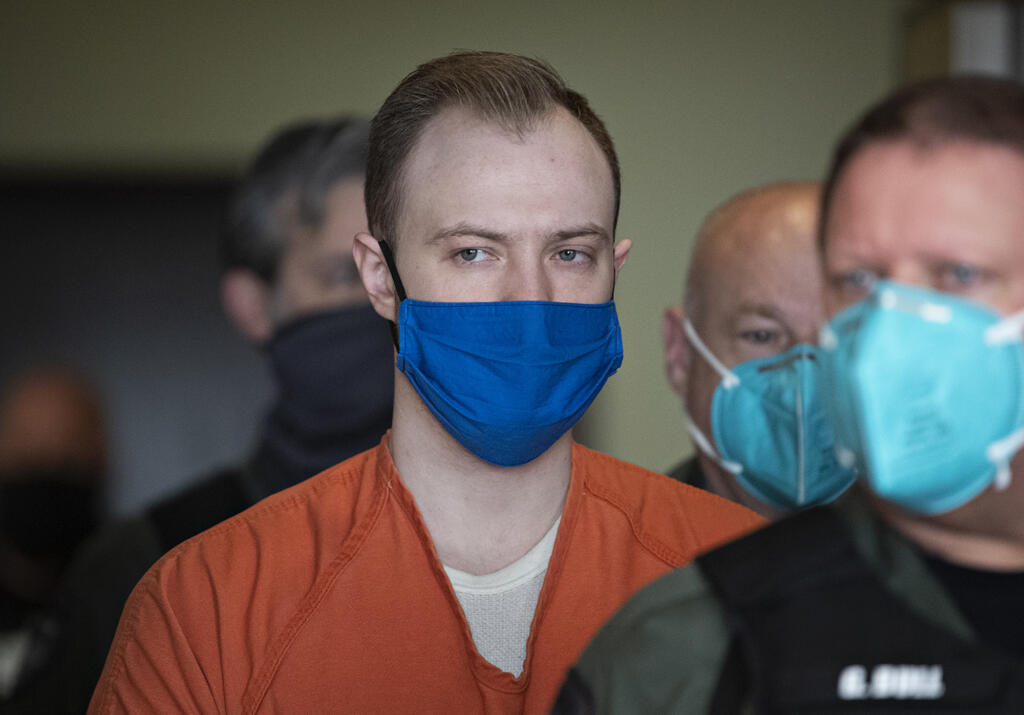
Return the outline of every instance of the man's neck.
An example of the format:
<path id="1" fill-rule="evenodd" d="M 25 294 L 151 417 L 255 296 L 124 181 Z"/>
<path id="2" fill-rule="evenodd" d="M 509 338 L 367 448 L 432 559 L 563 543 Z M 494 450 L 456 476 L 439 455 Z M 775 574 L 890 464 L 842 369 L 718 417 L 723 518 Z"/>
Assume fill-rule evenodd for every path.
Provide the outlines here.
<path id="1" fill-rule="evenodd" d="M 390 443 L 392 457 L 405 485 L 413 495 L 442 562 L 447 566 L 472 574 L 484 574 L 496 571 L 519 559 L 541 540 L 562 512 L 571 475 L 572 434 L 567 433 L 537 459 L 518 467 L 499 467 L 480 460 L 450 436 L 429 411 L 403 375 L 396 375 L 395 408 Z"/>
<path id="2" fill-rule="evenodd" d="M 1024 571 L 1024 519 L 1020 518 L 1021 506 L 1024 501 L 1024 481 L 1018 468 L 1013 481 L 1007 490 L 1000 492 L 991 487 L 962 507 L 945 514 L 934 516 L 925 516 L 913 513 L 883 500 L 867 491 L 875 509 L 890 525 L 928 552 L 950 563 L 981 570 L 998 571 Z"/>
<path id="3" fill-rule="evenodd" d="M 729 500 L 740 504 L 752 510 L 769 520 L 773 521 L 782 518 L 786 513 L 759 500 L 740 486 L 735 477 L 724 469 L 712 459 L 701 452 L 697 454 L 698 462 L 705 477 L 707 490 Z"/>

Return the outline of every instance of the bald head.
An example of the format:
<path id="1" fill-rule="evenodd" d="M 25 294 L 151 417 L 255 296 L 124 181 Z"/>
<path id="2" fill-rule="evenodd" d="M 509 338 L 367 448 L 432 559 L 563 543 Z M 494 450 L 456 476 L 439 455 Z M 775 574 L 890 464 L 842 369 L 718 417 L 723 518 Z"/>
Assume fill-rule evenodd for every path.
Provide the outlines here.
<path id="1" fill-rule="evenodd" d="M 106 461 L 105 440 L 100 400 L 94 390 L 83 378 L 63 370 L 49 369 L 32 372 L 21 377 L 8 387 L 0 404 L 0 474 L 29 469 L 48 469 L 58 467 L 73 467 L 85 473 L 102 473 Z"/>
<path id="2" fill-rule="evenodd" d="M 816 242 L 819 184 L 808 182 L 787 182 L 768 185 L 741 193 L 715 208 L 703 223 L 697 237 L 688 272 L 683 305 L 667 308 L 664 318 L 666 373 L 673 390 L 683 399 L 695 427 L 710 436 L 710 406 L 721 376 L 687 339 L 683 326 L 685 314 L 708 349 L 728 369 L 741 363 L 776 354 L 802 343 L 815 344 L 823 319 L 823 288 Z M 712 490 L 751 507 L 769 517 L 778 515 L 742 490 L 730 475 L 702 454 L 701 464 Z"/>
<path id="3" fill-rule="evenodd" d="M 707 216 L 698 231 L 685 282 L 684 299 L 688 315 L 695 323 L 702 322 L 702 305 L 716 282 L 729 281 L 729 275 L 738 271 L 760 273 L 759 259 L 768 256 L 784 261 L 813 251 L 820 196 L 820 185 L 816 182 L 792 182 L 775 183 L 751 189 L 734 196 L 718 206 Z"/>

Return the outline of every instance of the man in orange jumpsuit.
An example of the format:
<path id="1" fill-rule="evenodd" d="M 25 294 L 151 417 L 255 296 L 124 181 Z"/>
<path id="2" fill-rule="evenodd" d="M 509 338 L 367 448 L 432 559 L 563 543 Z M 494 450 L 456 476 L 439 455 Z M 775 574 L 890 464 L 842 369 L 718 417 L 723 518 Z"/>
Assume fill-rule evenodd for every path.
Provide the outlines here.
<path id="1" fill-rule="evenodd" d="M 396 325 L 396 378 L 393 429 L 378 446 L 271 498 L 174 549 L 145 576 L 129 598 L 90 712 L 545 712 L 566 671 L 597 627 L 638 588 L 710 547 L 762 523 L 752 512 L 712 495 L 574 444 L 570 430 L 622 360 L 622 343 L 611 292 L 631 243 L 614 239 L 619 193 L 618 165 L 611 139 L 583 97 L 568 88 L 551 68 L 535 60 L 495 53 L 460 53 L 426 63 L 404 79 L 373 121 L 365 192 L 371 231 L 357 236 L 353 253 L 373 308 Z"/>

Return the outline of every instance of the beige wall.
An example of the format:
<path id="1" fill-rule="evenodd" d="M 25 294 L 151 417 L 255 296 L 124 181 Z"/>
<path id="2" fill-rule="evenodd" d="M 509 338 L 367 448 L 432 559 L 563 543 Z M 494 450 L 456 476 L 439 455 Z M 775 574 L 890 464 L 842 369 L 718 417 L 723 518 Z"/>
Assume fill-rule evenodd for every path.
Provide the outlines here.
<path id="1" fill-rule="evenodd" d="M 690 239 L 704 212 L 729 194 L 766 180 L 820 176 L 832 141 L 857 112 L 894 85 L 900 75 L 902 21 L 914 0 L 791 0 L 616 2 L 597 0 L 486 2 L 373 0 L 366 2 L 176 2 L 101 0 L 97 2 L 18 2 L 5 7 L 0 54 L 0 166 L 232 172 L 270 128 L 297 116 L 353 110 L 369 114 L 413 64 L 456 48 L 502 49 L 545 57 L 591 99 L 618 143 L 625 181 L 620 236 L 634 239 L 634 248 L 616 295 L 625 335 L 626 363 L 598 400 L 587 424 L 588 442 L 617 456 L 660 471 L 688 451 L 678 400 L 667 391 L 662 373 L 660 315 L 664 306 L 678 299 Z"/>

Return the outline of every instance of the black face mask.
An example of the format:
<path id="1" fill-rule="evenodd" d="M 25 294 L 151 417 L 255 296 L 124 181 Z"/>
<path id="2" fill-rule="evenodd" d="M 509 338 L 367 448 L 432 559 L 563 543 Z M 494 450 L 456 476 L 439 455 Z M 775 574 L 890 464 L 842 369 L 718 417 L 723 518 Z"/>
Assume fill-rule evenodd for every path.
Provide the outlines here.
<path id="1" fill-rule="evenodd" d="M 291 485 L 376 444 L 391 424 L 394 380 L 394 354 L 387 322 L 368 305 L 321 313 L 298 319 L 279 330 L 267 346 L 280 396 L 267 420 L 262 444 L 252 469 L 260 488 L 268 494 Z"/>
<path id="2" fill-rule="evenodd" d="M 68 559 L 78 545 L 87 537 L 97 524 L 100 492 L 98 474 L 65 468 L 43 470 L 23 470 L 16 473 L 3 475 L 0 485 L 0 536 L 26 556 L 37 559 Z"/>

